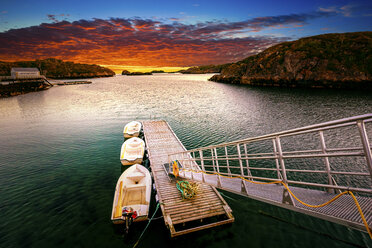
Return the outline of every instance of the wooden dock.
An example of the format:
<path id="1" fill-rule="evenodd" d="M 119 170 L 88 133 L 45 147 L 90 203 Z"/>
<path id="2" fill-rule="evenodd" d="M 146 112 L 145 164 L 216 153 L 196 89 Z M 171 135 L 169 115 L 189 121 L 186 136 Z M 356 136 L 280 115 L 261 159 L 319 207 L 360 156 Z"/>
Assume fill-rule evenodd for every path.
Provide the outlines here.
<path id="1" fill-rule="evenodd" d="M 164 220 L 166 225 L 169 229 L 172 237 L 181 235 L 225 224 L 234 222 L 234 218 L 231 213 L 232 211 L 226 202 L 215 188 L 204 184 L 200 184 L 198 193 L 196 197 L 190 200 L 182 199 L 181 195 L 176 186 L 176 180 L 170 181 L 164 169 L 164 164 L 168 163 L 168 154 L 185 151 L 185 148 L 170 127 L 166 121 L 143 121 L 142 124 L 152 172 Z"/>

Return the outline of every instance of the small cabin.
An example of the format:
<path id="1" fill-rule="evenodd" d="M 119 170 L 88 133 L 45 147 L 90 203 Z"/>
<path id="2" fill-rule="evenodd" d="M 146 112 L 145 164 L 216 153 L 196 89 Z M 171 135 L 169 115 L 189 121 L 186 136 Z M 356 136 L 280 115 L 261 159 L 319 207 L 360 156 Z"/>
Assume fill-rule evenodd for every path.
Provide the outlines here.
<path id="1" fill-rule="evenodd" d="M 40 78 L 40 70 L 39 72 L 38 68 L 12 68 L 11 71 L 11 75 L 12 79 L 25 79 L 32 78 L 32 79 L 36 78 Z"/>

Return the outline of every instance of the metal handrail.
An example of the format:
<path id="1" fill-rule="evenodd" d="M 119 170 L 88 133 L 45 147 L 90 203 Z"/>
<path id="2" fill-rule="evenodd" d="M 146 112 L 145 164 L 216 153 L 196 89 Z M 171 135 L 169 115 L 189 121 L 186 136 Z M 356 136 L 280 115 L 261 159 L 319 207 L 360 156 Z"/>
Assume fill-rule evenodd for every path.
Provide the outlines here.
<path id="1" fill-rule="evenodd" d="M 201 150 L 211 149 L 221 147 L 239 144 L 240 143 L 248 143 L 256 141 L 268 140 L 277 137 L 284 137 L 286 136 L 304 134 L 310 132 L 322 131 L 322 130 L 338 128 L 348 126 L 355 124 L 359 120 L 363 120 L 365 123 L 372 122 L 372 113 L 368 114 L 332 121 L 308 126 L 274 133 L 266 135 L 259 136 L 251 138 L 244 139 L 231 142 L 222 143 L 217 145 L 213 145 L 199 148 L 187 150 L 187 152 L 193 152 Z M 172 153 L 170 155 L 179 154 L 177 153 Z"/>
<path id="2" fill-rule="evenodd" d="M 357 176 L 369 176 L 372 186 L 372 154 L 366 129 L 364 124 L 372 121 L 372 113 L 308 126 L 270 134 L 246 139 L 214 145 L 198 148 L 176 153 L 169 154 L 169 162 L 176 160 L 186 169 L 190 169 L 207 172 L 217 172 L 229 176 L 238 175 L 252 179 L 259 180 L 268 180 L 267 177 L 252 176 L 251 170 L 260 171 L 277 172 L 277 177 L 268 179 L 271 180 L 282 180 L 284 183 L 325 188 L 330 192 L 334 189 L 352 189 L 356 191 L 372 194 L 371 186 L 361 187 L 351 187 L 348 185 L 336 185 L 334 175 Z M 336 147 L 330 148 L 326 147 L 325 138 L 323 134 L 324 131 L 342 128 L 355 125 L 358 129 L 362 147 Z M 312 133 L 318 134 L 320 149 L 292 151 L 283 151 L 281 138 L 292 137 Z M 337 171 L 331 169 L 329 158 L 343 158 L 345 157 L 364 157 L 366 162 L 367 171 Z M 321 170 L 312 168 L 286 168 L 285 161 L 292 159 L 310 159 L 313 158 L 324 159 L 325 170 Z M 287 180 L 287 172 L 312 173 L 322 175 L 326 174 L 328 178 L 328 184 L 301 181 L 291 179 Z M 254 144 L 254 143 L 272 139 L 272 152 L 265 152 L 249 153 L 247 150 L 247 144 Z M 276 166 L 272 168 L 249 166 L 249 161 L 257 161 L 264 160 L 275 161 Z M 229 154 L 227 147 L 235 152 Z M 236 174 L 239 169 L 241 174 Z M 235 174 L 231 172 L 231 170 L 235 170 Z"/>

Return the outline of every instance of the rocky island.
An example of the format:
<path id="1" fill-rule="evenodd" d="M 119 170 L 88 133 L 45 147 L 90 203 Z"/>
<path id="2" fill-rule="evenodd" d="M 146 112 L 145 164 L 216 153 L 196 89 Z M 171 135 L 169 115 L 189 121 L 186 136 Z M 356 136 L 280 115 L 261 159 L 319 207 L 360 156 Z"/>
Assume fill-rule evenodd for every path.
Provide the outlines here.
<path id="1" fill-rule="evenodd" d="M 127 70 L 123 70 L 122 73 L 122 75 L 132 76 L 145 75 L 152 75 L 152 73 L 150 72 L 130 72 Z"/>
<path id="2" fill-rule="evenodd" d="M 209 80 L 217 82 L 269 86 L 294 87 L 329 88 L 364 89 L 372 89 L 372 32 L 357 32 L 353 33 L 327 34 L 309 37 L 290 42 L 285 42 L 271 47 L 256 55 L 251 56 L 241 61 L 234 63 L 222 68 L 220 75 L 215 75 Z"/>

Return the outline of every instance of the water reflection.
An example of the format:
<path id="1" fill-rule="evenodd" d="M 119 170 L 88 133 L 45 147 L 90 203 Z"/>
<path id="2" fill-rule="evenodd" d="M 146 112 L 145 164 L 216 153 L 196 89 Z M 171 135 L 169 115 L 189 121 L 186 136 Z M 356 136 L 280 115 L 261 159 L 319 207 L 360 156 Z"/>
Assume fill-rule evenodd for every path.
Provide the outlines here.
<path id="1" fill-rule="evenodd" d="M 131 77 L 124 76 L 92 79 L 93 84 L 55 87 L 48 90 L 0 100 L 0 208 L 3 212 L 0 216 L 0 243 L 5 247 L 80 247 L 88 246 L 111 247 L 124 245 L 121 236 L 114 233 L 110 220 L 112 200 L 117 180 L 123 170 L 119 160 L 120 148 L 123 141 L 122 132 L 124 124 L 130 121 L 148 119 L 155 117 L 166 119 L 185 146 L 190 148 L 250 137 L 326 121 L 372 112 L 372 95 L 362 92 L 330 91 L 301 89 L 258 88 L 241 85 L 222 84 L 206 81 L 211 75 L 193 75 L 161 74 L 163 75 Z M 366 246 L 363 235 L 343 227 L 296 214 L 237 196 L 228 195 L 237 201 L 227 199 L 234 212 L 236 223 L 231 226 L 195 234 L 176 244 L 181 247 L 222 247 L 226 245 L 242 247 L 247 245 L 246 233 L 255 233 L 249 240 L 252 247 L 273 246 L 278 247 L 299 246 L 303 247 L 324 246 L 348 247 L 343 242 L 318 233 L 326 233 L 330 230 L 332 236 L 362 246 Z M 141 244 L 145 247 L 174 247 L 163 222 L 159 221 L 151 225 Z M 278 218 L 293 223 L 306 223 L 307 229 L 279 221 Z M 226 240 L 216 242 L 215 236 Z M 369 125 L 368 130 L 370 138 L 372 129 Z M 134 233 L 135 238 L 139 236 L 140 231 Z M 267 216 L 274 215 L 276 219 Z"/>
<path id="2" fill-rule="evenodd" d="M 23 95 L 14 98 L 17 100 L 17 101 L 20 112 L 22 118 L 28 120 L 41 121 L 43 121 L 39 119 L 45 117 L 44 107 L 45 109 L 45 100 L 44 96 L 46 92 L 44 91 L 39 91 L 41 92 L 36 92 Z"/>

